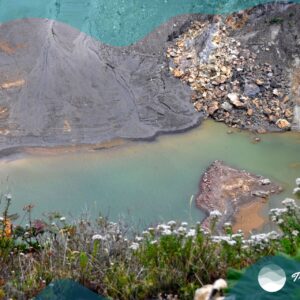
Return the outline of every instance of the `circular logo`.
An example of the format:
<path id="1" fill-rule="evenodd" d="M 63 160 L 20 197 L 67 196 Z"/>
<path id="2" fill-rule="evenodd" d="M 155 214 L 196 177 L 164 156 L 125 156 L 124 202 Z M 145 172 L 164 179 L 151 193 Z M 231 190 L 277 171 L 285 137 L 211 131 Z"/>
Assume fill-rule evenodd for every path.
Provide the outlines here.
<path id="1" fill-rule="evenodd" d="M 263 290 L 264 290 L 271 293 L 276 292 L 280 290 L 284 287 L 286 280 L 286 276 L 285 272 L 282 268 L 277 265 L 273 264 L 269 264 L 261 269 L 258 276 L 258 280 L 259 284 Z"/>

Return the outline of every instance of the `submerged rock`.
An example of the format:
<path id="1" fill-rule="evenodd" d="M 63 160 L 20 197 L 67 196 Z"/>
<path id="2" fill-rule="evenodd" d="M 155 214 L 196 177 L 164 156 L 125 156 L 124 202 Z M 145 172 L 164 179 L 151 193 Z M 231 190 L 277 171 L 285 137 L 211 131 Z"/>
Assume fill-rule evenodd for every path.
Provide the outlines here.
<path id="1" fill-rule="evenodd" d="M 222 215 L 219 220 L 218 227 L 220 229 L 224 223 L 234 221 L 234 218 L 238 211 L 240 206 L 244 204 L 262 200 L 269 197 L 270 195 L 280 193 L 282 190 L 281 186 L 272 182 L 267 178 L 250 173 L 244 170 L 239 170 L 231 167 L 220 161 L 214 161 L 208 168 L 202 177 L 199 186 L 199 193 L 196 200 L 197 207 L 204 211 L 206 213 L 206 217 L 203 221 L 203 226 L 208 226 L 210 219 L 210 212 L 218 210 Z"/>

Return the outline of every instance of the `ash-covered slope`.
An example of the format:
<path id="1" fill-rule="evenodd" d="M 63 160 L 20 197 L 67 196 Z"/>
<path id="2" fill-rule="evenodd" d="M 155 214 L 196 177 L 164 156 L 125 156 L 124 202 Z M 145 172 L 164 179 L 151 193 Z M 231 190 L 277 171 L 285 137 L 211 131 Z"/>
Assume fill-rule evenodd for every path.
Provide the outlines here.
<path id="1" fill-rule="evenodd" d="M 169 21 L 134 46 L 119 48 L 104 45 L 88 36 L 64 24 L 44 19 L 28 19 L 2 24 L 0 30 L 0 149 L 21 146 L 47 146 L 92 143 L 96 143 L 114 138 L 150 138 L 161 132 L 173 132 L 191 127 L 198 123 L 201 118 L 189 103 L 190 89 L 168 73 L 165 63 L 165 51 L 168 37 L 173 31 L 174 22 L 179 27 L 194 16 L 183 16 Z"/>

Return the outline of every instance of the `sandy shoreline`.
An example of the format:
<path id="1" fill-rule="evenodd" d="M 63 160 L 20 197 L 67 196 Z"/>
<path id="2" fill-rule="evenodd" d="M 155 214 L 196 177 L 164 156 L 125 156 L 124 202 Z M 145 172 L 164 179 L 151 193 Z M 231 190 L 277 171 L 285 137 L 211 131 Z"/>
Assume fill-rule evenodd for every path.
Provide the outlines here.
<path id="1" fill-rule="evenodd" d="M 240 206 L 238 211 L 234 217 L 233 224 L 233 232 L 237 232 L 240 228 L 244 232 L 246 236 L 252 231 L 255 230 L 261 230 L 266 223 L 268 222 L 268 218 L 263 216 L 262 213 L 267 204 L 261 201 L 256 201 L 254 202 L 248 203 Z M 251 218 L 248 217 L 251 216 Z"/>

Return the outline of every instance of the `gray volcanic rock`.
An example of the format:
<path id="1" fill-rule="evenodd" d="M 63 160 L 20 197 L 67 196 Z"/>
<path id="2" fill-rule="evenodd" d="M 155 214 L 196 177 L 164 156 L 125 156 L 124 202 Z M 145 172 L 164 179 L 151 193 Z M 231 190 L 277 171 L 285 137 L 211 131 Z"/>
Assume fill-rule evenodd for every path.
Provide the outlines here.
<path id="1" fill-rule="evenodd" d="M 163 25 L 143 40 L 133 46 L 121 48 L 110 47 L 64 24 L 50 20 L 36 19 L 19 20 L 0 25 L 0 149 L 22 146 L 50 146 L 89 143 L 97 143 L 115 138 L 150 138 L 161 132 L 172 132 L 184 130 L 199 123 L 202 116 L 196 113 L 189 102 L 191 92 L 189 88 L 169 74 L 165 66 L 165 48 L 172 32 L 174 23 L 180 26 L 196 16 L 181 16 Z"/>

